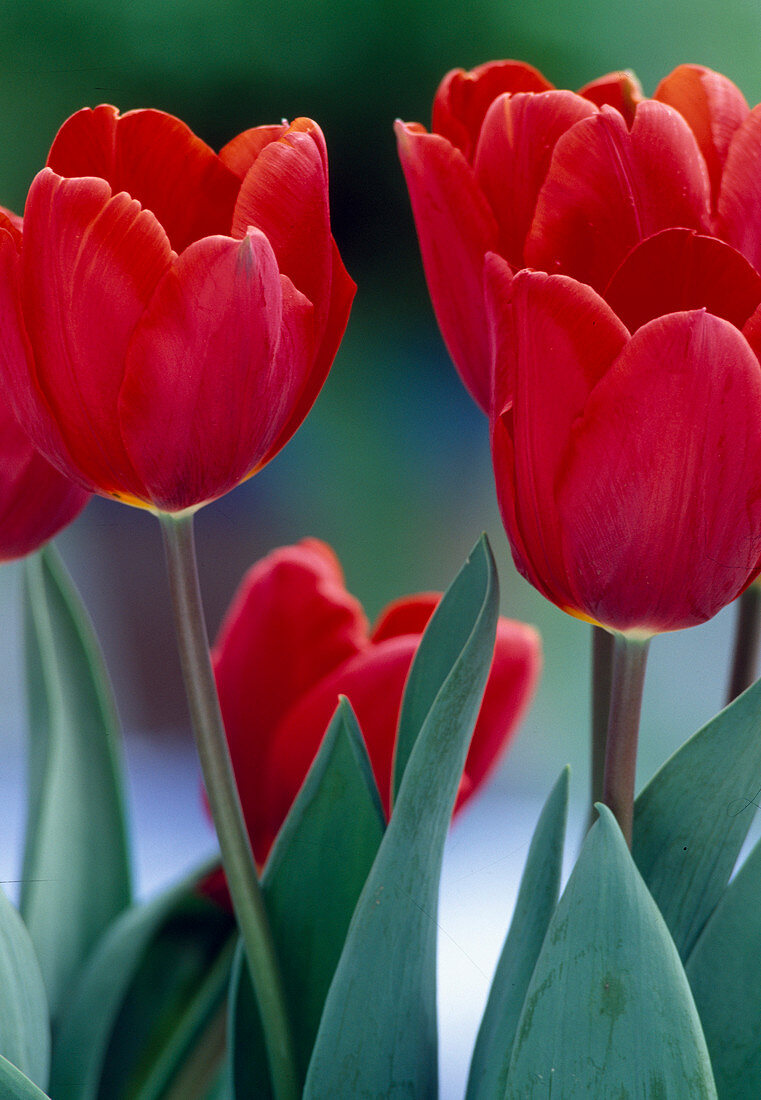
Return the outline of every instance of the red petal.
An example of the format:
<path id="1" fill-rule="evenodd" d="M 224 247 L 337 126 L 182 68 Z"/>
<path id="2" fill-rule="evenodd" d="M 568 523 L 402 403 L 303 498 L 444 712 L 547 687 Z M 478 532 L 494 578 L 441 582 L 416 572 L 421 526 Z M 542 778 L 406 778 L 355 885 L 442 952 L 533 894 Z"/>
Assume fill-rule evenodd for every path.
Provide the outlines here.
<path id="1" fill-rule="evenodd" d="M 398 121 L 396 128 L 400 157 L 410 195 L 429 291 L 444 340 L 464 383 L 474 399 L 485 412 L 489 409 L 491 380 L 489 336 L 484 316 L 483 267 L 485 253 L 497 249 L 499 233 L 494 217 L 476 182 L 473 172 L 460 153 L 439 135 L 422 133 Z"/>
<path id="2" fill-rule="evenodd" d="M 499 762 L 519 724 L 533 696 L 541 670 L 541 642 L 538 632 L 531 626 L 500 617 L 498 621 L 494 654 L 490 673 L 466 762 L 456 808 L 460 807 L 486 780 Z"/>
<path id="3" fill-rule="evenodd" d="M 341 567 L 329 547 L 314 539 L 306 539 L 297 545 L 276 550 L 254 566 L 245 577 L 224 620 L 213 654 L 218 691 L 231 755 L 247 823 L 260 861 L 265 857 L 271 836 L 262 849 L 262 834 L 269 835 L 264 808 L 267 784 L 266 761 L 271 743 L 287 712 L 323 679 L 367 645 L 367 623 L 360 604 L 345 589 Z"/>
<path id="4" fill-rule="evenodd" d="M 422 593 L 414 596 L 403 597 L 389 604 L 381 613 L 372 631 L 371 638 L 373 643 L 407 634 L 421 635 L 441 598 L 441 593 Z"/>
<path id="5" fill-rule="evenodd" d="M 241 186 L 232 222 L 232 236 L 243 237 L 250 225 L 260 229 L 268 239 L 274 251 L 279 268 L 314 305 L 317 331 L 321 340 L 329 310 L 333 259 L 333 246 L 330 231 L 327 166 L 324 138 L 318 126 L 308 119 L 297 119 L 282 137 L 266 145 L 249 170 Z"/>
<path id="6" fill-rule="evenodd" d="M 734 134 L 727 156 L 717 206 L 719 233 L 740 251 L 757 270 L 761 270 L 761 174 L 759 168 L 758 152 L 761 145 L 761 105 L 757 105 Z"/>
<path id="7" fill-rule="evenodd" d="M 123 193 L 112 197 L 107 183 L 93 178 L 62 180 L 47 168 L 35 178 L 27 198 L 22 255 L 22 295 L 24 316 L 36 366 L 39 403 L 46 403 L 67 452 L 49 456 L 60 465 L 73 464 L 72 473 L 90 487 L 106 494 L 126 493 L 141 497 L 144 489 L 125 453 L 116 411 L 128 341 L 160 277 L 171 262 L 169 242 L 153 215 Z"/>
<path id="8" fill-rule="evenodd" d="M 255 229 L 241 242 L 221 237 L 207 238 L 187 248 L 159 285 L 131 340 L 119 407 L 120 424 L 127 450 L 145 482 L 150 500 L 162 510 L 173 511 L 197 505 L 228 491 L 258 466 L 292 412 L 312 363 L 311 306 L 278 271 L 272 250 L 264 235 Z"/>
<path id="9" fill-rule="evenodd" d="M 285 716 L 271 745 L 267 763 L 267 789 L 264 793 L 267 827 L 263 835 L 254 835 L 254 851 L 270 845 L 283 821 L 315 755 L 338 702 L 339 694 L 346 695 L 354 708 L 363 735 L 385 811 L 389 811 L 392 759 L 401 698 L 408 671 L 420 637 L 405 635 L 371 646 L 347 661 L 298 700 Z"/>
<path id="10" fill-rule="evenodd" d="M 641 240 L 673 225 L 699 229 L 708 225 L 710 189 L 705 164 L 689 127 L 675 109 L 647 100 L 639 106 L 630 132 L 618 112 L 605 106 L 599 114 L 577 124 L 559 139 L 546 180 L 539 195 L 535 219 L 526 242 L 525 253 L 528 264 L 550 272 L 561 271 L 602 290 L 628 251 Z"/>
<path id="11" fill-rule="evenodd" d="M 219 156 L 220 161 L 236 175 L 242 181 L 260 153 L 267 145 L 281 137 L 290 128 L 286 122 L 278 125 L 266 125 L 249 129 L 238 135 L 224 146 L 220 151 Z"/>
<path id="12" fill-rule="evenodd" d="M 653 98 L 676 108 L 687 121 L 695 135 L 707 165 L 714 198 L 718 194 L 723 169 L 732 137 L 749 113 L 748 102 L 734 83 L 721 74 L 701 66 L 684 64 L 678 67 L 659 83 Z"/>
<path id="13" fill-rule="evenodd" d="M 757 570 L 761 520 L 761 369 L 742 335 L 727 322 L 701 310 L 657 319 L 640 329 L 593 392 L 573 432 L 567 467 L 558 492 L 558 507 L 568 569 L 574 573 L 580 608 L 594 619 L 617 630 L 659 631 L 677 629 L 705 621 L 739 594 Z"/>
<path id="14" fill-rule="evenodd" d="M 535 68 L 522 62 L 506 60 L 486 63 L 469 72 L 459 69 L 449 72 L 443 79 L 436 94 L 433 106 L 432 131 L 444 137 L 470 160 L 474 152 L 483 120 L 491 103 L 503 93 L 544 92 L 554 87 Z"/>
<path id="15" fill-rule="evenodd" d="M 477 180 L 492 208 L 500 230 L 500 251 L 516 269 L 523 266 L 523 246 L 534 216 L 538 193 L 545 179 L 556 142 L 573 124 L 596 113 L 592 104 L 568 91 L 550 91 L 539 94 L 502 95 L 493 102 L 487 113 L 482 126 L 474 163 Z"/>
<path id="16" fill-rule="evenodd" d="M 37 549 L 77 516 L 89 499 L 89 495 L 51 466 L 37 451 L 19 425 L 8 404 L 4 402 L 0 407 L 0 562 L 24 556 Z"/>
<path id="17" fill-rule="evenodd" d="M 294 434 L 310 410 L 326 379 L 345 331 L 357 286 L 346 271 L 335 243 L 331 238 L 333 258 L 333 264 L 330 284 L 331 288 L 330 300 L 321 343 L 317 349 L 312 367 L 292 413 L 260 464 L 262 466 L 275 456 Z"/>
<path id="18" fill-rule="evenodd" d="M 508 535 L 527 576 L 550 598 L 563 607 L 573 602 L 561 550 L 562 531 L 555 508 L 555 485 L 563 466 L 571 426 L 583 409 L 590 392 L 628 341 L 628 332 L 605 303 L 589 287 L 564 277 L 520 271 L 513 281 L 511 313 L 501 329 L 505 343 L 496 349 L 498 360 L 506 356 L 513 361 L 504 373 L 513 379 L 514 405 L 495 421 L 494 438 L 497 491 Z M 490 299 L 491 308 L 503 308 L 500 302 Z"/>
<path id="19" fill-rule="evenodd" d="M 703 236 L 686 229 L 668 229 L 647 239 L 634 248 L 616 272 L 605 293 L 605 298 L 631 332 L 658 316 L 703 307 L 741 329 L 761 299 L 761 278 L 739 252 L 716 238 Z"/>
<path id="20" fill-rule="evenodd" d="M 153 213 L 164 228 L 175 250 L 179 252 L 193 241 L 212 234 L 229 232 L 240 180 L 220 160 L 214 152 L 177 118 L 158 110 L 134 110 L 120 117 L 115 107 L 103 105 L 93 110 L 82 109 L 64 123 L 52 145 L 47 163 L 60 175 L 68 177 L 96 176 L 106 180 L 114 193 L 125 191 Z"/>
<path id="21" fill-rule="evenodd" d="M 589 83 L 580 89 L 578 94 L 598 106 L 608 105 L 616 109 L 621 115 L 629 127 L 633 123 L 637 106 L 643 100 L 643 93 L 639 81 L 633 72 L 625 70 L 607 74 Z"/>

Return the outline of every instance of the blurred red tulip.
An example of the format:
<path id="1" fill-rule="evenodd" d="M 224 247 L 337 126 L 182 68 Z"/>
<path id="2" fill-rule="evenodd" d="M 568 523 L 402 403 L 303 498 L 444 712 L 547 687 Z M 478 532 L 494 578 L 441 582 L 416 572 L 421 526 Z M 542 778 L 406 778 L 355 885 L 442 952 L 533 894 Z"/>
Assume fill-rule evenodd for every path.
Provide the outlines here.
<path id="1" fill-rule="evenodd" d="M 445 76 L 434 101 L 432 134 L 417 124 L 396 123 L 400 155 L 408 186 L 430 292 L 444 339 L 468 390 L 487 414 L 491 404 L 491 357 L 483 294 L 485 256 L 494 251 L 515 270 L 525 267 L 570 275 L 603 294 L 628 254 L 641 242 L 667 228 L 680 227 L 719 237 L 736 247 L 756 268 L 761 269 L 761 174 L 756 170 L 761 142 L 761 107 L 750 111 L 741 93 L 726 77 L 699 66 L 684 64 L 661 82 L 653 99 L 644 99 L 636 79 L 629 73 L 608 74 L 575 93 L 554 89 L 536 70 L 518 62 L 493 62 L 467 73 L 459 69 Z"/>
<path id="2" fill-rule="evenodd" d="M 619 313 L 589 286 L 565 276 L 523 270 L 513 276 L 506 261 L 493 254 L 486 258 L 487 303 L 494 338 L 495 376 L 492 440 L 498 497 L 517 568 L 538 590 L 564 610 L 618 631 L 646 635 L 702 623 L 737 596 L 758 573 L 761 542 L 761 315 L 761 279 L 740 254 L 724 243 L 683 230 L 669 230 L 642 243 L 620 268 L 610 288 Z"/>
<path id="3" fill-rule="evenodd" d="M 403 599 L 388 607 L 371 633 L 361 605 L 346 591 L 340 566 L 331 549 L 313 538 L 273 552 L 248 572 L 225 619 L 213 654 L 218 690 L 235 774 L 255 856 L 262 865 L 308 770 L 342 693 L 347 696 L 357 714 L 386 813 L 389 809 L 394 741 L 404 683 L 424 629 L 440 597 L 429 593 Z M 471 796 L 495 766 L 532 696 L 540 668 L 540 642 L 534 628 L 501 618 L 489 681 L 466 764 L 458 805 Z"/>
<path id="4" fill-rule="evenodd" d="M 33 181 L 26 204 L 22 239 L 8 218 L 0 222 L 0 319 L 5 376 L 17 414 L 38 446 L 53 464 L 88 490 L 167 513 L 193 508 L 219 496 L 255 472 L 287 442 L 309 410 L 327 374 L 343 334 L 355 288 L 343 266 L 330 232 L 326 148 L 320 128 L 308 119 L 246 131 L 216 155 L 179 120 L 156 110 L 140 110 L 121 115 L 111 106 L 80 110 L 58 131 L 45 168 Z"/>

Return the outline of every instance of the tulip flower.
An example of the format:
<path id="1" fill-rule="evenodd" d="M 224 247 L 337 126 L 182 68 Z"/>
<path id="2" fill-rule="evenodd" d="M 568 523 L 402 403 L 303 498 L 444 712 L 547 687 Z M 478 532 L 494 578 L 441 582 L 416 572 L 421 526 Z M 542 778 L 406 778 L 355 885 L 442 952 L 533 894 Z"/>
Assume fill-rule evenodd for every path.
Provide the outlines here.
<path id="1" fill-rule="evenodd" d="M 359 602 L 346 591 L 340 566 L 331 549 L 313 538 L 276 551 L 255 565 L 245 578 L 224 621 L 213 653 L 216 679 L 233 766 L 256 861 L 262 865 L 315 756 L 341 694 L 346 695 L 356 711 L 386 814 L 390 805 L 393 748 L 404 683 L 424 629 L 440 597 L 429 593 L 399 600 L 384 611 L 371 632 Z M 485 781 L 508 743 L 532 695 L 540 669 L 540 643 L 535 629 L 503 618 L 499 620 L 493 664 L 465 768 L 457 806 L 462 805 Z"/>
<path id="2" fill-rule="evenodd" d="M 0 317 L 3 366 L 12 404 L 35 444 L 56 467 L 87 490 L 166 513 L 181 513 L 218 497 L 261 468 L 292 436 L 309 410 L 327 374 L 343 334 L 355 287 L 344 268 L 330 232 L 326 148 L 319 126 L 307 119 L 248 130 L 216 154 L 175 117 L 151 109 L 120 114 L 110 105 L 79 111 L 58 132 L 44 169 L 34 178 L 26 203 L 22 235 L 0 220 Z"/>
<path id="3" fill-rule="evenodd" d="M 434 102 L 432 133 L 415 124 L 397 123 L 400 156 L 407 181 L 431 297 L 445 342 L 468 390 L 487 414 L 491 404 L 491 349 L 483 296 L 485 256 L 491 252 L 502 256 L 513 272 L 525 267 L 569 275 L 603 293 L 630 251 L 643 241 L 669 228 L 687 228 L 727 241 L 761 271 L 761 185 L 756 167 L 761 139 L 761 106 L 751 112 L 741 93 L 726 77 L 696 65 L 682 65 L 660 83 L 653 99 L 645 99 L 635 78 L 628 73 L 610 74 L 575 92 L 554 89 L 536 70 L 517 62 L 494 62 L 467 73 L 457 69 L 444 78 Z"/>

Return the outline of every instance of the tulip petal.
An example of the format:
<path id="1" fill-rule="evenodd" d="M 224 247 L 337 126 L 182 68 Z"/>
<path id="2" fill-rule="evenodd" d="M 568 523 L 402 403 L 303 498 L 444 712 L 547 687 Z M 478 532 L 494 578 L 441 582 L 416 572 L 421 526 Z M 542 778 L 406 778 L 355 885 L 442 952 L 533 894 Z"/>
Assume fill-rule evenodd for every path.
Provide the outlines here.
<path id="1" fill-rule="evenodd" d="M 421 635 L 441 598 L 441 593 L 421 593 L 414 596 L 403 597 L 393 602 L 383 609 L 371 633 L 371 640 L 374 644 L 390 638 L 408 634 Z"/>
<path id="2" fill-rule="evenodd" d="M 761 105 L 757 105 L 751 112 L 735 133 L 727 154 L 717 206 L 719 234 L 740 251 L 757 270 L 761 271 L 761 176 L 758 165 L 758 151 L 761 138 Z"/>
<path id="3" fill-rule="evenodd" d="M 676 109 L 647 100 L 638 106 L 631 132 L 617 111 L 604 106 L 596 116 L 578 123 L 558 140 L 547 177 L 539 194 L 535 218 L 525 244 L 526 263 L 551 273 L 561 271 L 602 291 L 626 254 L 641 240 L 671 226 L 703 229 L 710 224 L 710 187 L 705 163 L 690 128 Z"/>
<path id="4" fill-rule="evenodd" d="M 273 251 L 263 234 L 253 228 L 242 242 L 223 237 L 207 238 L 188 247 L 160 282 L 129 344 L 125 376 L 119 400 L 119 414 L 125 445 L 146 486 L 149 499 L 160 510 L 177 511 L 215 498 L 239 483 L 258 466 L 289 417 L 302 388 L 313 358 L 311 305 L 278 270 Z"/>
<path id="5" fill-rule="evenodd" d="M 703 236 L 686 229 L 668 229 L 645 240 L 634 248 L 613 276 L 604 297 L 631 332 L 657 317 L 670 313 L 703 308 L 741 328 L 761 301 L 761 278 L 740 253 L 717 238 Z"/>
<path id="6" fill-rule="evenodd" d="M 617 630 L 661 631 L 681 628 L 707 620 L 739 594 L 758 569 L 761 524 L 761 369 L 742 335 L 729 323 L 701 310 L 659 318 L 640 329 L 593 392 L 574 430 L 557 494 L 564 553 L 575 578 L 579 608 L 598 621 Z"/>
<path id="7" fill-rule="evenodd" d="M 699 65 L 684 64 L 679 66 L 659 83 L 653 98 L 678 110 L 690 125 L 706 162 L 714 196 L 718 195 L 723 169 L 732 137 L 749 113 L 747 101 L 735 84 L 723 75 Z"/>
<path id="8" fill-rule="evenodd" d="M 549 276 L 536 272 L 519 272 L 513 280 L 509 317 L 493 322 L 504 343 L 495 349 L 497 360 L 508 360 L 508 366 L 500 369 L 512 382 L 513 404 L 494 418 L 492 439 L 500 505 L 518 569 L 547 596 L 562 606 L 573 601 L 561 549 L 562 528 L 554 505 L 556 481 L 562 470 L 571 426 L 583 409 L 590 393 L 627 343 L 629 333 L 605 303 L 591 288 L 562 276 Z M 491 291 L 487 296 L 492 310 L 505 308 Z"/>
<path id="9" fill-rule="evenodd" d="M 523 266 L 523 246 L 534 216 L 538 193 L 545 179 L 556 142 L 574 123 L 598 113 L 594 105 L 569 91 L 550 91 L 537 94 L 502 95 L 493 102 L 484 119 L 474 161 L 476 178 L 492 209 L 500 229 L 499 251 L 516 268 Z"/>
<path id="10" fill-rule="evenodd" d="M 434 100 L 432 118 L 432 131 L 444 137 L 470 161 L 475 150 L 482 123 L 489 107 L 499 95 L 525 92 L 545 92 L 553 87 L 538 70 L 523 62 L 506 60 L 486 63 L 468 72 L 461 69 L 452 70 L 441 81 Z"/>
<path id="11" fill-rule="evenodd" d="M 208 235 L 229 233 L 233 211 L 240 183 L 238 177 L 179 119 L 158 110 L 144 109 L 127 112 L 121 117 L 115 107 L 101 105 L 93 110 L 84 109 L 71 116 L 58 132 L 46 162 L 57 174 L 67 177 L 95 176 L 106 180 L 114 193 L 125 191 L 153 213 L 165 230 L 175 251 L 180 252 L 192 242 Z"/>
<path id="12" fill-rule="evenodd" d="M 112 197 L 107 183 L 93 178 L 63 180 L 47 168 L 37 175 L 29 193 L 25 212 L 21 288 L 24 317 L 36 368 L 36 384 L 65 448 L 48 455 L 61 469 L 72 463 L 71 475 L 96 491 L 117 496 L 123 490 L 142 498 L 144 488 L 124 450 L 117 415 L 117 402 L 124 371 L 124 355 L 133 330 L 157 284 L 172 260 L 168 239 L 153 215 L 123 193 Z"/>
<path id="13" fill-rule="evenodd" d="M 248 129 L 235 137 L 222 148 L 219 153 L 219 159 L 228 168 L 242 181 L 258 156 L 265 147 L 282 136 L 289 128 L 287 123 L 272 125 L 265 125 Z"/>
<path id="14" fill-rule="evenodd" d="M 247 823 L 259 862 L 263 862 L 280 821 L 273 830 L 267 823 L 266 804 L 268 777 L 265 766 L 271 744 L 282 721 L 295 702 L 367 645 L 367 623 L 361 605 L 346 591 L 340 565 L 329 547 L 315 539 L 306 539 L 295 546 L 282 548 L 268 555 L 247 573 L 225 618 L 213 652 L 214 668 L 228 742 Z"/>
<path id="15" fill-rule="evenodd" d="M 260 229 L 268 239 L 276 257 L 279 269 L 314 304 L 316 329 L 321 339 L 329 310 L 333 254 L 329 217 L 327 164 L 324 137 L 316 124 L 306 119 L 297 119 L 279 139 L 266 145 L 249 170 L 241 186 L 232 221 L 232 237 L 244 237 L 249 225 Z"/>
<path id="16" fill-rule="evenodd" d="M 629 128 L 634 120 L 637 106 L 643 99 L 642 87 L 634 72 L 625 70 L 607 74 L 587 84 L 578 91 L 578 95 L 583 97 L 599 107 L 606 105 L 613 107 L 620 113 Z"/>
<path id="17" fill-rule="evenodd" d="M 28 437 L 22 430 L 8 404 L 3 402 L 0 409 L 0 561 L 6 561 L 24 556 L 37 549 L 77 516 L 90 498 L 88 494 L 52 467 L 33 446 Z"/>
<path id="18" fill-rule="evenodd" d="M 400 158 L 408 187 L 431 299 L 445 343 L 467 389 L 482 409 L 489 412 L 491 381 L 489 337 L 483 294 L 483 263 L 486 252 L 498 249 L 499 231 L 494 217 L 476 182 L 473 172 L 459 151 L 438 135 L 419 132 L 415 127 L 398 122 L 396 128 Z"/>

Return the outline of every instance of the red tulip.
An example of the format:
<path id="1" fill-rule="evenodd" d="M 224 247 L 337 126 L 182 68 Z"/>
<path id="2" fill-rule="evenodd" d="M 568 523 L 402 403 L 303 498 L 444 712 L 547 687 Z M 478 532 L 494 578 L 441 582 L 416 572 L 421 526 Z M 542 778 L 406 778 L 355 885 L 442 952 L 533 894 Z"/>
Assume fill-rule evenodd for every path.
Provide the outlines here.
<path id="1" fill-rule="evenodd" d="M 738 89 L 726 77 L 697 66 L 681 66 L 660 84 L 653 99 L 644 99 L 631 73 L 610 74 L 575 92 L 555 90 L 538 72 L 518 62 L 494 62 L 468 73 L 458 70 L 444 78 L 434 102 L 432 134 L 416 124 L 397 123 L 400 155 L 409 190 L 431 297 L 445 341 L 468 390 L 486 413 L 491 405 L 491 355 L 484 301 L 484 260 L 489 251 L 500 255 L 514 271 L 526 267 L 570 275 L 603 293 L 629 252 L 644 240 L 668 228 L 681 227 L 717 236 L 735 246 L 756 268 L 761 269 L 761 177 L 756 169 L 761 141 L 761 107 L 751 112 Z"/>
<path id="2" fill-rule="evenodd" d="M 568 277 L 521 270 L 514 278 L 506 261 L 492 253 L 486 260 L 487 304 L 494 340 L 495 360 L 492 435 L 497 491 L 516 566 L 531 583 L 562 609 L 615 630 L 643 636 L 704 622 L 737 596 L 758 573 L 761 542 L 761 350 L 761 279 L 742 256 L 723 242 L 682 230 L 668 230 L 636 247 L 611 281 L 607 302 L 592 288 Z"/>
<path id="3" fill-rule="evenodd" d="M 386 813 L 389 809 L 394 741 L 404 683 L 423 631 L 440 597 L 428 593 L 403 599 L 387 608 L 371 633 L 361 605 L 346 591 L 339 563 L 328 546 L 311 538 L 274 552 L 250 569 L 224 621 L 214 652 L 215 675 L 235 774 L 256 860 L 263 863 L 312 762 L 341 694 L 346 694 L 357 714 Z M 531 697 L 539 673 L 540 647 L 537 632 L 523 624 L 500 618 L 493 665 L 465 769 L 458 802 L 459 806 L 484 782 L 513 733 Z"/>
<path id="4" fill-rule="evenodd" d="M 308 119 L 246 131 L 216 155 L 180 121 L 159 111 L 139 110 L 121 116 L 110 106 L 77 112 L 59 130 L 44 170 L 34 179 L 25 207 L 23 241 L 4 224 L 0 233 L 2 358 L 15 410 L 39 448 L 59 469 L 89 490 L 168 513 L 193 508 L 219 496 L 255 472 L 285 444 L 308 412 L 327 374 L 344 331 L 355 287 L 344 268 L 330 232 L 326 150 L 321 130 Z"/>

